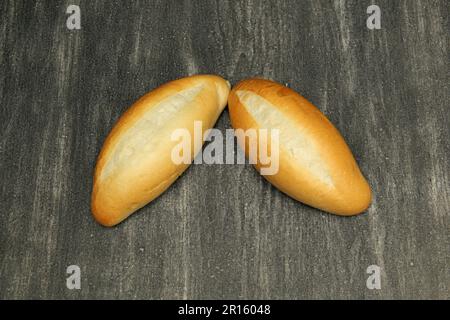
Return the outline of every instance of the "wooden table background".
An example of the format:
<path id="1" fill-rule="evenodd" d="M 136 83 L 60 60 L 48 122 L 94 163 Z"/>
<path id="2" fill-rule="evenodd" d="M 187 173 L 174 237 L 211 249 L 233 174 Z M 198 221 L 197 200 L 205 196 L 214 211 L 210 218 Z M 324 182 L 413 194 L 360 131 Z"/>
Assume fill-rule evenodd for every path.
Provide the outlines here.
<path id="1" fill-rule="evenodd" d="M 60 1 L 6 1 L 0 4 L 0 97 L 1 101 L 0 182 L 0 298 L 104 298 L 195 299 L 266 298 L 275 299 L 326 298 L 450 298 L 449 181 L 450 134 L 449 1 L 315 1 Z M 246 77 L 263 76 L 290 85 L 319 107 L 342 132 L 373 189 L 374 199 L 369 211 L 361 216 L 345 218 L 329 215 L 296 202 L 273 188 L 248 165 L 193 165 L 166 193 L 115 228 L 103 228 L 92 219 L 89 207 L 93 167 L 104 138 L 120 114 L 141 95 L 167 81 L 195 73 L 215 73 L 229 79 L 232 84 Z M 374 2 L 382 9 L 382 30 L 370 30 L 366 27 L 367 7 Z M 81 290 L 66 289 L 66 267 L 73 264 L 81 267 Z M 374 264 L 382 268 L 381 290 L 366 289 L 367 267 Z M 81 9 L 81 30 L 66 29 L 67 5 L 78 4 Z M 230 127 L 228 112 L 224 111 L 216 126 L 223 130 Z"/>

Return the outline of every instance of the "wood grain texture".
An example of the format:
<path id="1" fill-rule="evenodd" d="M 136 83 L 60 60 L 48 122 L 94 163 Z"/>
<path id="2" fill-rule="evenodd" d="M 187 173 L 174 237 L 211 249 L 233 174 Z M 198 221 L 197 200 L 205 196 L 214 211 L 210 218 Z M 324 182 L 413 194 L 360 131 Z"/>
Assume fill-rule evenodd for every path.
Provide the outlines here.
<path id="1" fill-rule="evenodd" d="M 232 298 L 311 299 L 450 298 L 450 199 L 449 182 L 450 134 L 449 1 L 375 1 L 382 9 L 382 29 L 373 31 L 366 29 L 366 10 L 372 1 L 129 1 L 19 1 L 7 0 L 0 3 L 0 97 L 1 101 L 0 180 L 0 299 L 37 298 L 228 299 Z M 114 122 L 129 105 L 146 92 L 167 81 L 194 73 L 216 73 L 235 83 L 250 76 L 263 76 L 290 85 L 319 107 L 343 134 L 373 189 L 374 201 L 367 213 L 350 219 L 329 215 L 303 205 L 278 192 L 249 165 L 193 165 L 166 193 L 115 228 L 107 229 L 94 222 L 89 209 L 93 167 L 101 145 Z M 66 27 L 67 5 L 80 4 L 83 29 L 70 32 Z M 366 289 L 366 268 L 374 263 L 382 268 L 382 290 Z M 73 263 L 82 269 L 82 289 L 70 291 L 66 287 L 66 268 Z M 222 130 L 231 127 L 227 110 L 216 124 Z"/>

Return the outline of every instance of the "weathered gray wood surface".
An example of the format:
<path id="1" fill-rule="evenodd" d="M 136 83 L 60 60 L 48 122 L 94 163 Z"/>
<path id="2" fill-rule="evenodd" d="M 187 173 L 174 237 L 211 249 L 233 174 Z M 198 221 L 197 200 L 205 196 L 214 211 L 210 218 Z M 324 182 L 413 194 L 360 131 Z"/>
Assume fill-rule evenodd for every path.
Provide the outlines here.
<path id="1" fill-rule="evenodd" d="M 450 298 L 449 181 L 449 102 L 450 98 L 449 59 L 449 1 L 375 1 L 382 8 L 382 30 L 366 29 L 367 8 L 373 1 L 153 1 L 67 1 L 56 4 L 52 1 L 8 1 L 0 2 L 0 97 L 1 101 L 0 180 L 0 298 L 276 298 Z M 342 132 L 374 190 L 374 202 L 366 214 L 351 218 L 334 217 L 296 202 L 270 186 L 250 165 L 194 165 L 165 194 L 120 225 L 109 230 L 92 221 L 89 206 L 93 166 L 104 139 L 116 119 L 138 97 L 166 81 L 195 73 L 216 73 L 234 82 L 250 76 L 263 76 L 288 84 L 316 104 Z M 67 5 L 80 4 L 82 16 L 82 30 L 70 32 L 66 27 Z M 82 271 L 82 289 L 70 291 L 66 287 L 66 266 L 78 264 Z M 382 268 L 382 290 L 366 289 L 366 268 L 374 263 Z M 227 110 L 216 125 L 221 129 L 231 127 Z"/>

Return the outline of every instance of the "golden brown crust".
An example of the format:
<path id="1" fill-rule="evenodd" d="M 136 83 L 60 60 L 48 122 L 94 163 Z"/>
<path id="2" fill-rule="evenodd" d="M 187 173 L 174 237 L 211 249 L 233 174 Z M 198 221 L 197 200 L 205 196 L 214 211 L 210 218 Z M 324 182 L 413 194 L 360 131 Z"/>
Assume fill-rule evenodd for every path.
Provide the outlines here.
<path id="1" fill-rule="evenodd" d="M 263 176 L 279 189 L 290 196 L 299 201 L 328 212 L 340 215 L 353 215 L 361 213 L 367 209 L 371 201 L 371 191 L 367 182 L 361 173 L 357 164 L 349 148 L 338 131 L 331 123 L 319 110 L 303 97 L 291 89 L 272 81 L 261 79 L 248 79 L 237 84 L 230 93 L 228 102 L 231 121 L 233 127 L 245 130 L 252 128 L 256 129 L 265 127 L 261 122 L 274 123 L 273 119 L 260 118 L 259 122 L 248 112 L 252 106 L 248 101 L 245 107 L 240 98 L 247 92 L 258 95 L 267 101 L 267 105 L 276 109 L 276 115 L 280 118 L 278 123 L 289 122 L 298 129 L 298 133 L 314 152 L 306 155 L 316 168 L 315 171 L 288 151 L 287 147 L 280 138 L 280 149 L 279 170 L 277 174 Z M 281 132 L 288 129 L 281 124 L 278 128 Z M 259 162 L 255 166 L 259 171 L 261 166 Z M 248 157 L 248 144 L 245 152 Z M 303 150 L 293 150 L 298 153 Z"/>
<path id="2" fill-rule="evenodd" d="M 225 106 L 229 91 L 229 83 L 217 76 L 211 75 L 198 75 L 173 81 L 165 84 L 146 94 L 133 104 L 119 119 L 107 137 L 98 158 L 95 170 L 91 205 L 91 209 L 96 220 L 103 225 L 110 226 L 116 225 L 138 209 L 142 207 L 157 197 L 169 187 L 187 168 L 188 164 L 175 164 L 171 159 L 171 151 L 176 142 L 172 141 L 170 135 L 171 131 L 180 128 L 186 128 L 193 135 L 193 125 L 195 120 L 203 121 L 203 130 L 212 127 Z M 170 121 L 155 131 L 142 125 L 138 126 L 143 117 L 149 117 L 150 123 L 158 123 L 156 117 L 162 117 L 161 113 L 172 108 L 173 103 L 163 104 L 168 99 L 175 97 L 181 92 L 185 92 L 191 88 L 197 88 L 192 101 L 184 98 L 179 98 L 182 102 L 177 102 L 181 107 L 175 111 L 170 111 Z M 133 129 L 137 135 L 146 130 L 142 135 L 146 142 L 132 142 L 133 136 Z M 158 113 L 149 115 L 153 107 L 165 107 Z M 148 142 L 147 133 L 153 136 L 152 144 L 146 149 Z M 124 156 L 128 141 L 134 147 Z M 193 155 L 200 150 L 191 150 Z"/>

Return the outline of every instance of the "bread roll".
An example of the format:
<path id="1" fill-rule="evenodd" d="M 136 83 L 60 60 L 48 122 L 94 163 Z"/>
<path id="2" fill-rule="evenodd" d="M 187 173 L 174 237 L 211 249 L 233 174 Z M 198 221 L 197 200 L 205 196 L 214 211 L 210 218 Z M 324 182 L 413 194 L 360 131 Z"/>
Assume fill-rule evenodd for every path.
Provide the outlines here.
<path id="1" fill-rule="evenodd" d="M 95 170 L 91 207 L 95 219 L 104 226 L 112 226 L 117 224 L 164 192 L 187 168 L 190 164 L 176 164 L 171 158 L 172 149 L 179 142 L 171 140 L 171 136 L 175 129 L 188 129 L 194 141 L 194 121 L 202 121 L 202 131 L 212 128 L 226 105 L 230 87 L 229 83 L 220 77 L 211 75 L 198 75 L 169 82 L 146 94 L 131 106 L 119 119 L 106 139 L 98 158 Z M 193 158 L 201 148 L 201 144 L 195 147 L 195 142 L 191 141 L 194 146 L 191 151 Z"/>
<path id="2" fill-rule="evenodd" d="M 280 190 L 295 199 L 311 206 L 327 212 L 345 216 L 359 214 L 367 209 L 371 201 L 371 189 L 362 174 L 349 148 L 338 131 L 331 123 L 317 108 L 296 92 L 278 83 L 261 79 L 249 79 L 241 82 L 234 87 L 230 94 L 228 102 L 231 122 L 235 129 L 279 129 L 279 169 L 276 174 L 263 176 Z M 249 147 L 247 142 L 244 147 L 240 140 L 241 146 L 248 157 Z M 259 172 L 262 166 L 258 156 L 256 167 Z M 268 143 L 270 150 L 270 139 Z"/>

